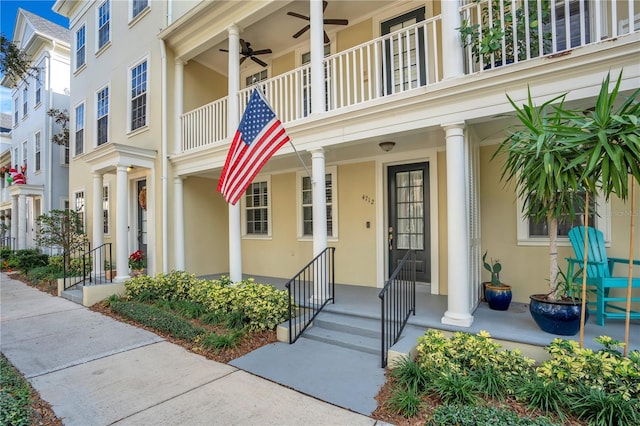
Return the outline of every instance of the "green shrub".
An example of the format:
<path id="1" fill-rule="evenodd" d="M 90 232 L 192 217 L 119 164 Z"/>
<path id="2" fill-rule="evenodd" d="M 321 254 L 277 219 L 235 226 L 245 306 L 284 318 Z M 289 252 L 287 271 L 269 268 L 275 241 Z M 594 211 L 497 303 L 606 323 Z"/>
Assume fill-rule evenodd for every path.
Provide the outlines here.
<path id="1" fill-rule="evenodd" d="M 189 299 L 189 293 L 190 289 L 202 281 L 196 278 L 194 274 L 177 271 L 173 271 L 168 274 L 158 274 L 154 277 L 143 275 L 138 276 L 130 279 L 125 282 L 125 286 L 128 297 L 138 301 L 142 297 L 147 300 L 185 300 Z"/>
<path id="2" fill-rule="evenodd" d="M 411 387 L 415 387 L 419 392 L 423 392 L 425 390 L 430 379 L 425 370 L 414 360 L 408 357 L 403 357 L 393 365 L 393 368 L 389 374 L 396 379 L 399 386 L 407 388 Z"/>
<path id="3" fill-rule="evenodd" d="M 166 332 L 176 338 L 188 341 L 193 341 L 199 336 L 206 333 L 206 329 L 194 325 L 190 322 L 179 316 L 173 314 L 157 307 L 133 301 L 116 301 L 111 303 L 111 308 L 113 312 L 117 313 L 144 325 L 152 328 L 161 332 Z"/>
<path id="4" fill-rule="evenodd" d="M 524 426 L 528 425 L 535 426 L 551 426 L 557 424 L 544 417 L 534 419 L 526 417 L 522 418 L 515 412 L 509 409 L 492 407 L 478 406 L 465 406 L 445 404 L 437 408 L 434 412 L 431 419 L 425 424 L 428 426 L 434 426 L 438 425 L 447 426 L 451 425 L 464 426 L 494 426 L 503 425 Z"/>
<path id="5" fill-rule="evenodd" d="M 0 249 L 0 260 L 7 260 L 7 261 L 13 258 L 14 256 L 14 251 L 9 247 L 5 246 L 1 246 Z"/>
<path id="6" fill-rule="evenodd" d="M 235 331 L 230 333 L 219 335 L 213 332 L 210 333 L 205 336 L 200 338 L 199 341 L 200 345 L 205 349 L 226 349 L 233 348 L 237 346 L 242 335 L 242 332 L 238 331 Z"/>
<path id="7" fill-rule="evenodd" d="M 30 269 L 35 267 L 46 266 L 48 262 L 48 255 L 42 254 L 36 249 L 26 249 L 24 250 L 16 250 L 14 253 L 14 258 L 17 263 L 17 267 L 26 273 Z"/>
<path id="8" fill-rule="evenodd" d="M 63 260 L 63 256 L 61 255 L 54 255 L 49 257 L 48 262 L 48 266 L 52 268 L 61 272 L 63 271 L 64 262 Z"/>
<path id="9" fill-rule="evenodd" d="M 636 425 L 640 424 L 640 400 L 636 398 L 626 400 L 622 394 L 611 393 L 600 387 L 589 387 L 584 385 L 580 385 L 575 393 L 571 395 L 569 405 L 569 410 L 579 418 L 588 421 L 589 425 L 597 426 L 620 425 Z"/>
<path id="10" fill-rule="evenodd" d="M 444 371 L 440 374 L 433 377 L 433 381 L 430 386 L 430 390 L 436 393 L 445 404 L 476 405 L 481 401 L 478 383 L 470 376 L 453 368 Z"/>
<path id="11" fill-rule="evenodd" d="M 396 413 L 408 418 L 415 416 L 420 409 L 423 403 L 421 394 L 414 384 L 407 387 L 402 386 L 394 389 L 391 396 L 387 402 L 390 409 Z"/>
<path id="12" fill-rule="evenodd" d="M 56 269 L 52 268 L 49 266 L 41 266 L 39 267 L 31 268 L 26 275 L 28 280 L 34 283 L 48 282 L 56 280 L 59 278 L 62 278 L 62 273 Z"/>
<path id="13" fill-rule="evenodd" d="M 31 423 L 31 401 L 29 384 L 20 375 L 4 356 L 0 354 L 0 424 L 4 425 L 21 426 L 29 426 Z"/>
<path id="14" fill-rule="evenodd" d="M 562 385 L 555 380 L 545 379 L 539 376 L 533 375 L 523 382 L 518 394 L 521 399 L 527 402 L 528 407 L 532 409 L 538 409 L 548 415 L 552 414 L 556 414 L 562 419 L 564 416 L 563 406 L 567 401 L 567 397 Z"/>

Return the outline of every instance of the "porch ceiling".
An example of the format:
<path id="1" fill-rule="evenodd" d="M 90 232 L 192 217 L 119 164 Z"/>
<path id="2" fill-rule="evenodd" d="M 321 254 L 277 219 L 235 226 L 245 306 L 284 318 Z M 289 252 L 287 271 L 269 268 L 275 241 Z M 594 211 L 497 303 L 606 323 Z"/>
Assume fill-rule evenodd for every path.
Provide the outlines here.
<path id="1" fill-rule="evenodd" d="M 161 35 L 176 51 L 182 59 L 195 61 L 222 74 L 226 74 L 228 69 L 227 62 L 228 55 L 220 50 L 228 48 L 226 32 L 229 25 L 238 24 L 241 38 L 251 43 L 254 50 L 271 49 L 273 53 L 258 56 L 267 63 L 302 44 L 308 45 L 310 34 L 309 30 L 296 39 L 291 37 L 309 23 L 305 20 L 287 15 L 287 12 L 294 12 L 309 17 L 309 0 L 282 1 L 277 0 L 262 8 L 255 15 L 268 14 L 255 22 L 247 21 L 255 17 L 248 17 L 239 22 L 229 18 L 219 11 L 213 13 L 200 13 L 180 20 L 170 27 Z M 357 0 L 330 0 L 324 14 L 324 19 L 348 19 L 351 26 L 378 11 L 385 9 L 398 2 L 386 0 L 367 1 Z M 198 28 L 206 34 L 198 34 L 199 41 L 197 45 L 187 46 L 185 37 L 188 30 Z M 325 30 L 331 39 L 334 32 L 345 27 L 334 25 L 325 25 Z M 251 61 L 244 61 L 242 68 L 255 66 Z M 215 2 L 219 4 L 234 3 L 237 7 L 237 0 L 229 2 Z M 214 26 L 210 25 L 213 17 L 218 24 Z M 263 3 L 254 1 L 245 3 Z M 218 6 L 220 11 L 225 6 Z"/>

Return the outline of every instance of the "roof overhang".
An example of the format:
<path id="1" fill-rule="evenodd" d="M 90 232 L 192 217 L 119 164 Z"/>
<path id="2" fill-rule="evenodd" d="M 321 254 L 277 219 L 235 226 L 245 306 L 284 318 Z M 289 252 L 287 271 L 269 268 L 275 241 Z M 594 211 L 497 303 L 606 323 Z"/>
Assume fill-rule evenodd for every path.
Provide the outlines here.
<path id="1" fill-rule="evenodd" d="M 153 169 L 155 160 L 157 156 L 157 151 L 121 144 L 109 143 L 98 148 L 84 156 L 83 160 L 91 166 L 92 172 L 97 173 L 107 173 L 115 171 L 116 167 L 121 166 L 140 168 Z"/>

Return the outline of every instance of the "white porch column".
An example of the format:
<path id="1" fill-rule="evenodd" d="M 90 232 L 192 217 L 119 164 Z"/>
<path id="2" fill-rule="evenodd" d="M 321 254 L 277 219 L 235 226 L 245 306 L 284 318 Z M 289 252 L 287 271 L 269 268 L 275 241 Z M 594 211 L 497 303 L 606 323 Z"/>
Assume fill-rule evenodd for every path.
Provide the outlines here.
<path id="1" fill-rule="evenodd" d="M 17 219 L 18 223 L 17 236 L 17 249 L 26 249 L 26 235 L 27 231 L 26 210 L 27 210 L 26 203 L 26 195 L 20 194 L 18 197 L 18 212 Z"/>
<path id="2" fill-rule="evenodd" d="M 175 120 L 174 129 L 174 143 L 173 152 L 178 153 L 182 151 L 181 138 L 181 133 L 182 129 L 181 124 L 181 116 L 183 112 L 183 90 L 184 84 L 183 79 L 184 63 L 180 60 L 175 60 L 174 67 L 175 80 L 174 81 L 174 91 L 175 95 L 174 100 Z"/>
<path id="3" fill-rule="evenodd" d="M 323 63 L 324 55 L 323 4 L 322 0 L 310 0 L 310 44 L 311 66 L 311 110 L 312 114 L 317 114 L 325 111 L 325 91 Z"/>
<path id="4" fill-rule="evenodd" d="M 94 171 L 93 178 L 93 192 L 92 215 L 92 220 L 93 224 L 92 231 L 92 248 L 96 248 L 102 245 L 104 242 L 103 213 L 102 199 L 103 193 L 103 175 Z M 94 271 L 102 271 L 104 265 L 100 264 L 101 261 L 105 259 L 100 256 L 94 256 Z"/>
<path id="5" fill-rule="evenodd" d="M 116 200 L 116 259 L 117 275 L 114 281 L 119 282 L 123 281 L 129 278 L 128 267 L 128 256 L 129 252 L 128 239 L 128 185 L 127 166 L 122 165 L 118 165 L 116 169 L 116 191 L 117 195 Z"/>
<path id="6" fill-rule="evenodd" d="M 175 200 L 174 209 L 175 207 L 174 216 L 174 228 L 175 236 L 174 234 L 175 252 L 175 263 L 174 267 L 176 270 L 183 271 L 185 270 L 185 249 L 184 226 L 184 210 L 183 203 L 184 205 L 183 188 L 183 178 L 179 176 L 174 178 L 174 196 Z"/>
<path id="7" fill-rule="evenodd" d="M 464 136 L 464 122 L 443 126 L 446 133 L 447 200 L 448 236 L 448 308 L 441 320 L 442 323 L 466 327 L 472 326 L 473 318 L 469 310 L 470 303 L 469 250 L 466 192 Z"/>
<path id="8" fill-rule="evenodd" d="M 313 228 L 313 257 L 318 255 L 327 248 L 327 231 L 326 208 L 326 196 L 325 165 L 324 150 L 321 148 L 310 150 L 312 157 L 312 206 Z M 318 303 L 322 303 L 328 297 L 327 290 L 321 283 L 328 283 L 328 271 L 324 270 L 316 269 L 314 280 L 314 297 Z"/>
<path id="9" fill-rule="evenodd" d="M 441 35 L 442 39 L 443 71 L 443 76 L 445 80 L 457 77 L 464 74 L 464 69 L 463 62 L 464 52 L 461 44 L 459 32 L 456 28 L 461 27 L 461 18 L 459 10 L 459 6 L 460 2 L 456 1 L 441 1 L 442 30 Z"/>
<path id="10" fill-rule="evenodd" d="M 18 200 L 17 196 L 11 196 L 11 208 L 10 231 L 10 236 L 16 239 L 11 242 L 16 241 L 12 245 L 11 249 L 17 249 L 18 222 Z"/>
<path id="11" fill-rule="evenodd" d="M 235 25 L 228 28 L 229 51 L 228 76 L 228 137 L 231 139 L 236 132 L 240 119 L 239 103 L 238 94 L 240 88 L 239 77 L 240 79 L 239 64 L 240 59 L 239 36 L 239 30 Z M 229 276 L 232 282 L 238 282 L 242 280 L 242 265 L 241 234 L 240 201 L 234 205 L 229 204 L 228 210 L 229 214 Z"/>

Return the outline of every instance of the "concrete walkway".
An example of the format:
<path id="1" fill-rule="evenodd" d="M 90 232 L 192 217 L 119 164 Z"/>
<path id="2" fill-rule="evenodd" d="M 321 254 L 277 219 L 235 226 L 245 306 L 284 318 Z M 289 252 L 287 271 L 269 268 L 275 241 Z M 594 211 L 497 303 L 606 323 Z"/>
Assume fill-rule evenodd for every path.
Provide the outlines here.
<path id="1" fill-rule="evenodd" d="M 69 301 L 46 294 L 17 281 L 2 273 L 0 279 L 0 349 L 9 361 L 20 370 L 66 425 L 350 425 L 379 425 L 383 423 L 310 397 L 270 381 L 259 378 L 229 365 L 218 363 L 187 351 L 150 332 L 119 322 Z"/>

